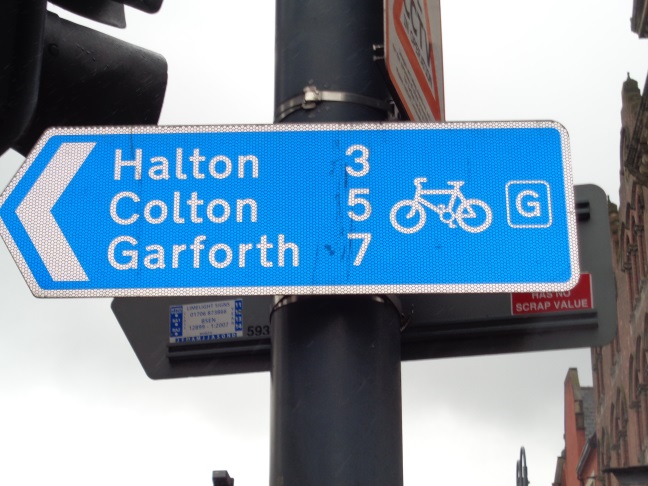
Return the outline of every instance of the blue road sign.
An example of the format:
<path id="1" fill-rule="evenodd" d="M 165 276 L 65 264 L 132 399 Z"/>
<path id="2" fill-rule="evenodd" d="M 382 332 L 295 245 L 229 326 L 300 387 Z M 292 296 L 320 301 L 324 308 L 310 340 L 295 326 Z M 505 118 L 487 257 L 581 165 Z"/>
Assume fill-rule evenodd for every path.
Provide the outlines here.
<path id="1" fill-rule="evenodd" d="M 565 290 L 575 286 L 579 271 L 568 137 L 564 127 L 554 122 L 492 122 L 431 124 L 389 123 L 191 127 L 120 127 L 52 129 L 45 133 L 0 198 L 0 232 L 34 294 L 40 296 L 258 295 L 279 294 L 493 292 Z"/>

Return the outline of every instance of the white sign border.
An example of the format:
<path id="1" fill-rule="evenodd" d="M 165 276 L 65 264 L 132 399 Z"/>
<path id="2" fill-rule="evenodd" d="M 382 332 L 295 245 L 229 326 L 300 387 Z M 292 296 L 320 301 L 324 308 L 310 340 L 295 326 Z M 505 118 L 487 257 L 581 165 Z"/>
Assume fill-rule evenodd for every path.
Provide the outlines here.
<path id="1" fill-rule="evenodd" d="M 563 291 L 569 290 L 575 286 L 580 275 L 574 193 L 571 166 L 571 155 L 567 130 L 558 122 L 548 120 L 544 121 L 500 121 L 421 123 L 416 122 L 289 124 L 168 126 L 120 126 L 51 128 L 47 129 L 32 149 L 25 161 L 0 196 L 0 208 L 39 154 L 50 138 L 62 135 L 105 135 L 128 134 L 283 132 L 389 130 L 427 130 L 553 128 L 560 132 L 563 162 L 563 171 L 567 212 L 568 239 L 571 265 L 571 278 L 564 283 L 538 283 L 532 282 L 493 284 L 418 284 L 396 285 L 352 285 L 233 287 L 201 287 L 85 289 L 51 290 L 40 287 L 0 216 L 0 234 L 31 291 L 35 297 L 54 297 L 71 298 L 94 297 L 106 298 L 117 297 L 204 296 L 304 295 L 396 294 L 461 293 L 497 293 Z"/>

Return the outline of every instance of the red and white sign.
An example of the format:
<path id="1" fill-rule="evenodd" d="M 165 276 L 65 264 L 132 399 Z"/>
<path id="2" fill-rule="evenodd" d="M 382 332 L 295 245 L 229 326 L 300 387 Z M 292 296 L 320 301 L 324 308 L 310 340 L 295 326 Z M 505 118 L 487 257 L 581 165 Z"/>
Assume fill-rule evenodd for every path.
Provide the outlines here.
<path id="1" fill-rule="evenodd" d="M 387 0 L 385 10 L 385 51 L 387 71 L 399 98 L 410 120 L 421 122 L 445 121 L 440 4 L 440 0 Z"/>
<path id="2" fill-rule="evenodd" d="M 583 273 L 575 287 L 569 291 L 559 292 L 511 293 L 512 315 L 534 314 L 556 312 L 567 312 L 584 310 L 593 308 L 591 277 L 590 273 Z"/>

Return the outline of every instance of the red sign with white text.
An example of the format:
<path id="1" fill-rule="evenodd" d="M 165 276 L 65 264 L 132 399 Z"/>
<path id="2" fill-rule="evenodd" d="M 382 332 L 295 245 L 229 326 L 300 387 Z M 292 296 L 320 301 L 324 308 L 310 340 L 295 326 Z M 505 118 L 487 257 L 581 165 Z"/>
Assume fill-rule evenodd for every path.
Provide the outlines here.
<path id="1" fill-rule="evenodd" d="M 534 314 L 556 312 L 567 312 L 576 311 L 593 308 L 591 277 L 590 273 L 583 273 L 575 287 L 569 291 L 557 292 L 511 293 L 512 315 Z"/>
<path id="2" fill-rule="evenodd" d="M 424 122 L 445 121 L 440 0 L 386 0 L 385 5 L 385 59 L 388 75 L 394 86 L 398 98 L 411 121 Z"/>

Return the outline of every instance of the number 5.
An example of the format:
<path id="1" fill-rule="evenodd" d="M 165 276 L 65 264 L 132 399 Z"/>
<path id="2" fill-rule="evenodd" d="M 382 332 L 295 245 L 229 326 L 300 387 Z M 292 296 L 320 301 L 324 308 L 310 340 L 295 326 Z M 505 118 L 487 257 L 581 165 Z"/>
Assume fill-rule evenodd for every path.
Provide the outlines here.
<path id="1" fill-rule="evenodd" d="M 362 214 L 357 214 L 350 210 L 348 212 L 348 216 L 352 219 L 356 221 L 363 221 L 367 219 L 371 214 L 372 209 L 369 201 L 365 198 L 361 197 L 357 197 L 357 195 L 364 195 L 369 194 L 369 189 L 363 189 L 355 188 L 349 190 L 348 199 L 348 205 L 352 207 L 359 204 L 363 206 L 364 210 Z"/>

